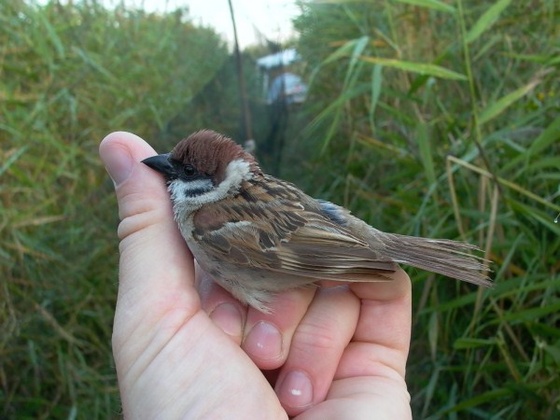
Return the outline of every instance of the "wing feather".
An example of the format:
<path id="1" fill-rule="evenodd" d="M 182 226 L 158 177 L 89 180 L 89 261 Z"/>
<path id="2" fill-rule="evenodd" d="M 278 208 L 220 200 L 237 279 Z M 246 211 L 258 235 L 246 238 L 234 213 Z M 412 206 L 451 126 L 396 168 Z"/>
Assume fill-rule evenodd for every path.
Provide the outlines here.
<path id="1" fill-rule="evenodd" d="M 229 199 L 228 203 L 219 202 L 205 206 L 196 213 L 193 219 L 193 237 L 205 251 L 212 256 L 233 264 L 255 269 L 269 270 L 288 276 L 307 277 L 351 281 L 371 281 L 372 276 L 394 271 L 397 265 L 387 257 L 383 257 L 371 248 L 368 243 L 352 234 L 326 213 L 321 211 L 320 203 L 300 194 L 297 198 L 281 196 L 273 199 L 266 189 L 266 185 L 254 184 L 251 188 L 250 194 L 256 200 L 249 202 L 240 195 Z M 223 212 L 224 208 L 234 208 L 236 212 Z"/>

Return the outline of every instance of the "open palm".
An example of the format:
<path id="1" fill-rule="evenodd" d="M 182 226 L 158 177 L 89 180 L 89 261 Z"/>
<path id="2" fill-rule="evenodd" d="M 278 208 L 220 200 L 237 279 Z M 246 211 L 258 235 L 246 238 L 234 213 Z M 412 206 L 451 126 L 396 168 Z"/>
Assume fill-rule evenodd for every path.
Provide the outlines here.
<path id="1" fill-rule="evenodd" d="M 113 133 L 104 139 L 100 147 L 101 157 L 115 182 L 121 221 L 118 232 L 120 240 L 119 292 L 113 334 L 113 348 L 124 413 L 127 418 L 287 418 L 372 418 L 402 419 L 411 418 L 409 398 L 404 377 L 411 329 L 411 290 L 409 278 L 403 271 L 395 272 L 393 281 L 291 291 L 280 294 L 271 305 L 273 313 L 265 314 L 242 305 L 197 268 L 173 220 L 170 202 L 162 178 L 138 162 L 156 152 L 146 143 L 131 133 Z"/>

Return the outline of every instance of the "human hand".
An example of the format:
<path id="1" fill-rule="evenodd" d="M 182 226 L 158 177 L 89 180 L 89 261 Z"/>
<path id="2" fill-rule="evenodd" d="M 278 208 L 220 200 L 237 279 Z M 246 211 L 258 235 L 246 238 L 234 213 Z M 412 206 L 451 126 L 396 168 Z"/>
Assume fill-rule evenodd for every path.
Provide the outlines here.
<path id="1" fill-rule="evenodd" d="M 411 289 L 409 277 L 401 269 L 395 273 L 393 281 L 313 289 L 299 289 L 280 294 L 271 305 L 273 313 L 265 314 L 242 305 L 194 266 L 192 257 L 174 222 L 169 197 L 161 179 L 139 161 L 154 154 L 153 149 L 141 139 L 129 133 L 113 133 L 105 138 L 100 146 L 100 155 L 115 183 L 121 221 L 118 231 L 120 242 L 119 288 L 113 335 L 113 349 L 125 417 L 136 418 L 285 418 L 289 415 L 301 418 L 317 418 L 370 417 L 394 419 L 411 418 L 409 399 L 404 376 L 410 338 L 411 318 Z"/>

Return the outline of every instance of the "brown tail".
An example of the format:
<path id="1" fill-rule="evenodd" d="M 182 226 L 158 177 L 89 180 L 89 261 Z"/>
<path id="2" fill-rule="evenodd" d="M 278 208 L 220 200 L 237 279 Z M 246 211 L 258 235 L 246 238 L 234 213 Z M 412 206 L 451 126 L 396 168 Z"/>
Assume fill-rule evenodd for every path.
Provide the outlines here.
<path id="1" fill-rule="evenodd" d="M 490 261 L 478 256 L 472 255 L 471 252 L 482 252 L 479 248 L 470 244 L 451 240 L 414 237 L 395 234 L 385 234 L 382 241 L 386 247 L 383 253 L 397 262 L 478 285 L 489 287 L 493 284 L 486 274 L 489 270 L 488 265 Z"/>

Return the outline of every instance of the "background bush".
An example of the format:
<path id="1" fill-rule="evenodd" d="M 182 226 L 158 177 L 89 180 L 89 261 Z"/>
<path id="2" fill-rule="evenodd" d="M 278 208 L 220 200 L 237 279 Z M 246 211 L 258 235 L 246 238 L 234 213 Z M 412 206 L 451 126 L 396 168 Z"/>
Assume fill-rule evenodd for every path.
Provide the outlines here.
<path id="1" fill-rule="evenodd" d="M 301 35 L 298 45 L 312 83 L 311 95 L 288 129 L 281 173 L 314 194 L 352 208 L 353 212 L 383 230 L 428 236 L 466 239 L 481 246 L 494 262 L 495 289 L 485 290 L 412 270 L 415 305 L 412 350 L 407 374 L 416 418 L 555 418 L 560 410 L 559 227 L 552 221 L 558 212 L 560 105 L 558 73 L 560 40 L 557 4 L 553 1 L 510 2 L 410 1 L 319 2 L 304 4 L 296 23 Z M 120 408 L 110 347 L 117 272 L 116 205 L 110 183 L 96 154 L 99 140 L 113 130 L 133 130 L 163 151 L 187 132 L 206 126 L 241 137 L 239 101 L 226 45 L 212 30 L 191 24 L 185 9 L 161 16 L 121 7 L 110 12 L 93 1 L 62 6 L 56 2 L 41 6 L 14 0 L 0 2 L 0 330 L 0 398 L 3 418 L 117 418 Z M 258 114 L 258 86 L 249 84 L 253 107 Z M 257 116 L 256 135 L 267 131 Z M 248 63 L 247 79 L 255 77 Z"/>
<path id="2" fill-rule="evenodd" d="M 0 417 L 37 418 L 106 418 L 118 414 L 120 407 L 110 347 L 110 341 L 117 282 L 117 213 L 112 187 L 98 157 L 98 143 L 108 133 L 119 129 L 131 131 L 152 140 L 188 108 L 192 101 L 214 78 L 228 60 L 228 52 L 224 42 L 211 30 L 193 26 L 184 11 L 158 16 L 140 11 L 121 8 L 109 12 L 94 1 L 63 6 L 56 2 L 41 6 L 9 0 L 0 3 L 0 142 L 1 146 L 0 273 L 2 295 L 0 315 L 0 401 L 4 402 Z M 202 123 L 203 115 L 192 112 L 188 115 L 191 129 Z"/>
<path id="3" fill-rule="evenodd" d="M 414 320 L 412 345 L 407 376 L 416 418 L 558 418 L 560 414 L 560 327 L 559 226 L 553 222 L 559 210 L 560 172 L 559 18 L 557 5 L 551 1 L 525 3 L 503 0 L 478 2 L 402 1 L 372 2 L 318 2 L 305 4 L 295 23 L 301 34 L 299 49 L 306 61 L 313 83 L 308 105 L 312 121 L 296 143 L 323 152 L 307 167 L 308 189 L 350 207 L 356 214 L 381 229 L 415 235 L 463 239 L 478 244 L 494 262 L 495 287 L 491 290 L 482 290 L 411 269 L 414 286 Z"/>

